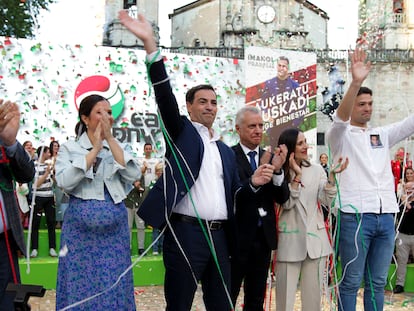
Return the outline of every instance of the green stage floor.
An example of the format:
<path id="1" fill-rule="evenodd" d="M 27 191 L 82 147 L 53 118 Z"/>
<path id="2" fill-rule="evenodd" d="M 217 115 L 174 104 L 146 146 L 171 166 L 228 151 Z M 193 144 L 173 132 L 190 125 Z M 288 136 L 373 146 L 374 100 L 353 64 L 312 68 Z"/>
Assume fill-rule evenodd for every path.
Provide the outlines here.
<path id="1" fill-rule="evenodd" d="M 30 259 L 30 271 L 26 270 L 28 269 L 26 262 L 26 259 L 20 259 L 19 265 L 22 283 L 26 284 L 41 285 L 46 289 L 56 289 L 58 259 L 49 257 L 39 257 L 37 258 Z M 141 259 L 134 265 L 133 270 L 134 286 L 162 285 L 164 281 L 164 274 L 165 270 L 163 265 L 162 256 L 157 256 L 147 255 Z M 133 256 L 131 257 L 133 264 L 138 258 L 138 256 Z"/>

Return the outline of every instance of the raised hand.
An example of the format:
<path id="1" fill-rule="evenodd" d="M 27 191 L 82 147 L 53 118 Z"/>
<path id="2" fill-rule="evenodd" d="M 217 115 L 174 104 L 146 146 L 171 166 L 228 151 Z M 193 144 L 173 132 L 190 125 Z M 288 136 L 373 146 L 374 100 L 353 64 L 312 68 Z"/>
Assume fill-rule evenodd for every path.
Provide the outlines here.
<path id="1" fill-rule="evenodd" d="M 20 114 L 19 109 L 16 103 L 14 103 L 0 99 L 0 139 L 4 145 L 8 146 L 12 145 L 16 142 L 16 138 L 20 123 Z"/>
<path id="2" fill-rule="evenodd" d="M 296 176 L 300 176 L 301 174 L 301 168 L 297 163 L 294 156 L 294 152 L 292 152 L 289 157 L 289 167 L 295 172 Z"/>
<path id="3" fill-rule="evenodd" d="M 332 165 L 330 172 L 334 173 L 332 174 L 336 174 L 340 173 L 346 169 L 349 163 L 349 159 L 347 157 L 344 162 L 342 157 L 340 157 L 337 162 L 337 163 Z"/>
<path id="4" fill-rule="evenodd" d="M 118 14 L 118 18 L 122 25 L 126 28 L 143 42 L 146 52 L 149 54 L 157 50 L 157 46 L 155 40 L 152 26 L 146 19 L 143 14 L 138 14 L 137 20 L 130 16 L 126 10 L 121 10 Z"/>
<path id="5" fill-rule="evenodd" d="M 287 145 L 282 144 L 274 150 L 274 155 L 272 160 L 272 164 L 275 168 L 275 171 L 280 171 L 282 168 L 286 160 L 288 150 L 286 146 Z"/>
<path id="6" fill-rule="evenodd" d="M 259 165 L 265 164 L 269 164 L 271 162 L 272 154 L 272 153 L 267 150 L 264 150 L 263 154 L 260 157 L 260 161 Z"/>
<path id="7" fill-rule="evenodd" d="M 367 55 L 365 51 L 361 49 L 358 48 L 354 50 L 354 51 L 351 55 L 351 68 L 352 76 L 353 80 L 361 83 L 365 80 L 369 73 L 371 68 L 371 62 L 367 61 Z"/>
<path id="8" fill-rule="evenodd" d="M 101 118 L 100 122 L 101 128 L 101 132 L 102 138 L 106 139 L 107 141 L 113 137 L 112 132 L 112 126 L 114 122 L 113 116 L 105 112 L 107 111 L 102 110 L 101 113 Z"/>

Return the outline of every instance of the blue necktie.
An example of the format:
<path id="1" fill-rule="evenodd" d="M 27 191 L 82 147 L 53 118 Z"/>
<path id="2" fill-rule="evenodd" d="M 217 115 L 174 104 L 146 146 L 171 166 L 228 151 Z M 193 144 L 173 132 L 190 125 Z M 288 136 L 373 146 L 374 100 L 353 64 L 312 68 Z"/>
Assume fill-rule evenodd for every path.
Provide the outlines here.
<path id="1" fill-rule="evenodd" d="M 257 168 L 255 157 L 257 153 L 256 151 L 250 151 L 248 153 L 250 160 L 250 164 L 253 171 L 254 172 Z M 262 224 L 261 216 L 259 216 L 258 223 L 257 225 L 260 227 Z"/>
<path id="2" fill-rule="evenodd" d="M 257 153 L 256 151 L 252 151 L 248 152 L 248 153 L 250 160 L 250 164 L 253 171 L 255 171 L 257 168 L 255 157 Z"/>

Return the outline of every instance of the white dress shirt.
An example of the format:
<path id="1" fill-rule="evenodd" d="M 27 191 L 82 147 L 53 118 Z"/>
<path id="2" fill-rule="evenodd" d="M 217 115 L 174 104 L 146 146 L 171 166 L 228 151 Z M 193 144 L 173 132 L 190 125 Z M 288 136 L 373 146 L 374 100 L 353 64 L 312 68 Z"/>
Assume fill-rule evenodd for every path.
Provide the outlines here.
<path id="1" fill-rule="evenodd" d="M 216 142 L 219 140 L 219 135 L 215 132 L 211 139 L 209 131 L 204 125 L 196 122 L 192 122 L 194 126 L 200 135 L 204 146 L 204 151 L 201 165 L 199 175 L 191 189 L 175 207 L 174 212 L 207 220 L 223 220 L 228 218 L 227 211 L 227 206 L 225 196 L 224 179 L 222 162 L 218 147 Z"/>
<path id="2" fill-rule="evenodd" d="M 332 125 L 327 134 L 327 141 L 332 153 L 333 163 L 336 163 L 339 157 L 348 157 L 349 161 L 348 167 L 339 176 L 339 193 L 341 202 L 339 202 L 341 210 L 348 213 L 398 213 L 398 207 L 394 190 L 394 180 L 390 165 L 391 161 L 389 148 L 411 135 L 414 131 L 414 115 L 410 116 L 402 121 L 382 127 L 372 128 L 363 128 L 350 125 L 350 121 L 345 122 L 338 118 L 335 112 Z M 380 144 L 376 145 L 371 143 L 371 137 L 379 135 Z"/>

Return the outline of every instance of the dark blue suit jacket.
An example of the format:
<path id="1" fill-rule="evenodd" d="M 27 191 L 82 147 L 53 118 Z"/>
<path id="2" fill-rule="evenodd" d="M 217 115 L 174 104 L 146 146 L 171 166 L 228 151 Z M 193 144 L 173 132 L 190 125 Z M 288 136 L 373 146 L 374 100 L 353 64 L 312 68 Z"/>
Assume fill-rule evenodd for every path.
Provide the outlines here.
<path id="1" fill-rule="evenodd" d="M 160 177 L 142 204 L 138 212 L 139 216 L 147 223 L 154 227 L 159 228 L 165 226 L 166 218 L 170 216 L 175 205 L 188 193 L 198 176 L 200 170 L 204 149 L 200 135 L 190 121 L 185 116 L 180 116 L 176 99 L 172 91 L 162 59 L 152 64 L 150 68 L 150 76 L 153 83 L 157 103 L 164 127 L 167 147 L 166 156 L 167 161 L 164 175 Z M 236 229 L 234 215 L 234 199 L 235 195 L 246 200 L 254 199 L 254 194 L 247 181 L 241 188 L 234 151 L 222 142 L 218 140 L 217 145 L 221 156 L 224 176 L 224 183 L 228 216 L 227 233 L 231 234 L 228 238 L 233 238 Z"/>
<path id="2" fill-rule="evenodd" d="M 6 209 L 9 227 L 19 248 L 23 254 L 26 254 L 26 249 L 25 245 L 23 227 L 22 227 L 18 203 L 14 191 L 13 179 L 17 182 L 26 183 L 32 181 L 35 171 L 34 164 L 29 155 L 20 143 L 17 143 L 15 154 L 13 156 L 7 155 L 9 163 L 0 162 L 0 182 L 3 186 L 1 190 L 4 203 L 3 209 Z"/>
<path id="3" fill-rule="evenodd" d="M 277 231 L 276 224 L 275 203 L 282 204 L 286 202 L 289 198 L 290 193 L 286 180 L 279 187 L 270 182 L 261 187 L 257 193 L 255 201 L 237 201 L 236 208 L 237 206 L 236 215 L 240 247 L 242 252 L 249 252 L 252 248 L 257 232 L 256 228 L 260 217 L 266 241 L 269 248 L 273 250 L 277 248 Z M 232 147 L 236 155 L 240 179 L 244 181 L 249 179 L 253 173 L 251 166 L 240 144 L 238 144 Z M 259 210 L 260 206 L 266 212 L 266 216 L 259 217 Z M 265 152 L 264 151 L 261 147 L 259 150 L 259 160 Z"/>

